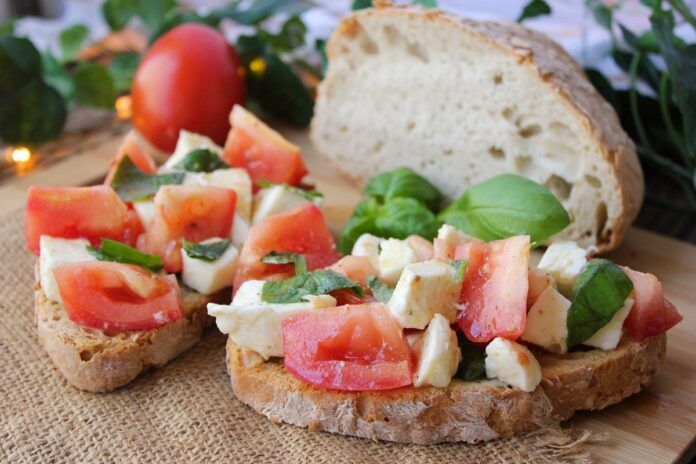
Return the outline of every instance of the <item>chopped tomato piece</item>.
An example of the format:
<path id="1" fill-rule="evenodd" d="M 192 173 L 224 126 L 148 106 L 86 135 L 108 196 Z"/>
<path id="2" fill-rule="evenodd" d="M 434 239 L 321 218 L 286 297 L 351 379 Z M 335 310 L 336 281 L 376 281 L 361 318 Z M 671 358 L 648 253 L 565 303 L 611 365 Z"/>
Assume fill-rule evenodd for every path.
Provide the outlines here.
<path id="1" fill-rule="evenodd" d="M 638 340 L 644 339 L 664 332 L 678 323 L 683 319 L 673 304 L 664 297 L 663 286 L 654 275 L 635 271 L 627 267 L 622 267 L 624 271 L 634 285 L 634 304 L 624 323 L 624 327 L 629 334 Z"/>
<path id="2" fill-rule="evenodd" d="M 433 259 L 435 255 L 434 252 L 434 247 L 432 243 L 424 238 L 417 235 L 412 235 L 406 238 L 407 242 L 415 252 L 419 261 L 427 261 Z"/>
<path id="3" fill-rule="evenodd" d="M 125 226 L 123 232 L 119 241 L 127 244 L 131 246 L 135 246 L 138 238 L 144 231 L 144 227 L 140 218 L 136 211 L 132 209 L 128 209 L 125 218 Z"/>
<path id="4" fill-rule="evenodd" d="M 292 252 L 304 255 L 309 270 L 326 267 L 337 261 L 339 256 L 335 249 L 335 243 L 331 235 L 321 212 L 317 206 L 311 203 L 306 203 L 288 212 L 271 216 L 251 227 L 239 257 L 234 283 L 235 291 L 245 280 L 256 279 L 266 279 L 273 274 L 292 272 L 292 265 L 267 264 L 262 262 L 262 258 L 272 252 Z"/>
<path id="5" fill-rule="evenodd" d="M 284 361 L 289 372 L 304 382 L 324 388 L 354 391 L 383 390 L 401 387 L 412 384 L 413 370 L 412 354 L 400 327 L 381 302 L 362 305 L 345 306 L 298 314 L 282 322 Z"/>
<path id="6" fill-rule="evenodd" d="M 230 120 L 232 127 L 226 141 L 222 157 L 230 166 L 245 168 L 255 183 L 261 180 L 276 183 L 285 183 L 291 185 L 299 185 L 301 180 L 307 172 L 298 146 L 291 143 L 252 114 L 241 106 L 235 105 L 230 115 Z"/>
<path id="7" fill-rule="evenodd" d="M 56 268 L 54 272 L 61 297 L 69 318 L 76 323 L 99 329 L 113 331 L 144 330 L 156 328 L 179 319 L 183 316 L 182 296 L 175 275 L 161 276 L 154 275 L 140 267 L 126 264 L 99 261 L 72 264 Z"/>
<path id="8" fill-rule="evenodd" d="M 529 288 L 527 298 L 527 305 L 529 309 L 536 301 L 539 296 L 550 286 L 555 286 L 553 279 L 550 275 L 536 268 L 530 268 L 528 274 Z"/>
<path id="9" fill-rule="evenodd" d="M 526 320 L 530 242 L 529 236 L 517 236 L 492 242 L 487 244 L 482 242 L 472 242 L 456 247 L 455 258 L 460 259 L 467 259 L 469 263 L 463 285 L 460 302 L 463 306 L 457 317 L 457 323 L 469 340 L 480 343 L 489 341 L 497 337 L 502 337 L 512 340 L 517 339 L 523 332 Z"/>
<path id="10" fill-rule="evenodd" d="M 156 211 L 150 228 L 137 239 L 137 248 L 144 252 L 162 255 L 165 269 L 169 272 L 178 272 L 182 269 L 181 248 L 181 239 L 197 242 L 214 237 L 229 238 L 235 210 L 236 192 L 230 189 L 214 187 L 171 185 L 165 185 L 160 188 L 154 198 Z"/>
<path id="11" fill-rule="evenodd" d="M 336 290 L 329 294 L 335 297 L 339 305 L 356 304 L 360 304 L 374 301 L 374 299 L 369 293 L 369 289 L 367 285 L 367 281 L 370 276 L 376 276 L 379 274 L 367 257 L 347 255 L 342 258 L 328 268 L 360 284 L 366 293 L 362 298 L 351 290 L 346 289 Z"/>
<path id="12" fill-rule="evenodd" d="M 157 171 L 157 167 L 153 158 L 145 151 L 139 145 L 135 131 L 131 130 L 125 137 L 120 146 L 116 155 L 110 163 L 109 171 L 104 181 L 104 185 L 110 185 L 112 179 L 115 172 L 124 156 L 128 156 L 135 165 L 142 171 L 148 174 L 155 174 Z"/>
<path id="13" fill-rule="evenodd" d="M 450 245 L 450 243 L 443 239 L 435 238 L 433 242 L 433 249 L 435 258 L 447 261 L 453 259 L 454 260 L 455 248 Z"/>
<path id="14" fill-rule="evenodd" d="M 27 248 L 34 253 L 39 254 L 39 241 L 41 234 L 61 238 L 85 238 L 95 245 L 103 238 L 120 239 L 124 232 L 127 207 L 109 186 L 94 186 L 92 187 L 75 187 L 53 188 L 29 187 L 28 192 L 25 226 Z"/>

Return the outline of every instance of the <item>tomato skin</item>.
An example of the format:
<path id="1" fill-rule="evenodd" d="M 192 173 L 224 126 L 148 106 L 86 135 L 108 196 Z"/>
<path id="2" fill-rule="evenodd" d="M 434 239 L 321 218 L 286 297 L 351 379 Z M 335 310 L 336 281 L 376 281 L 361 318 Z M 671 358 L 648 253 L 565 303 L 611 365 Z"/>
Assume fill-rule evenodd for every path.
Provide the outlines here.
<path id="1" fill-rule="evenodd" d="M 210 137 L 219 144 L 223 144 L 230 127 L 227 118 L 234 105 L 245 101 L 246 89 L 243 66 L 234 49 L 219 31 L 203 24 L 188 23 L 177 26 L 156 40 L 143 56 L 134 77 L 131 93 L 134 125 L 143 136 L 160 149 L 170 152 L 174 150 L 180 129 L 184 129 Z"/>
<path id="2" fill-rule="evenodd" d="M 488 243 L 478 242 L 471 242 L 456 248 L 455 259 L 468 259 L 469 263 L 463 285 L 460 302 L 464 306 L 464 310 L 458 313 L 457 322 L 460 328 L 470 341 L 480 343 L 487 342 L 497 337 L 503 337 L 514 341 L 523 333 L 526 322 L 530 241 L 529 236 L 518 236 Z"/>
<path id="3" fill-rule="evenodd" d="M 94 245 L 98 245 L 101 238 L 120 239 L 125 229 L 127 208 L 115 192 L 108 186 L 99 185 L 90 187 L 63 187 L 59 188 L 29 187 L 25 219 L 25 233 L 27 248 L 35 254 L 39 254 L 39 242 L 41 234 L 61 238 L 86 238 Z"/>
<path id="4" fill-rule="evenodd" d="M 56 268 L 54 272 L 65 308 L 70 319 L 79 324 L 103 330 L 114 331 L 145 330 L 156 328 L 179 319 L 183 316 L 183 302 L 181 292 L 175 276 L 169 275 L 161 277 L 152 275 L 140 267 L 120 263 L 100 262 L 88 262 L 72 264 Z M 122 277 L 121 272 L 132 272 L 145 281 L 152 289 L 147 297 L 139 296 Z"/>
<path id="5" fill-rule="evenodd" d="M 367 257 L 347 255 L 327 268 L 350 279 L 361 285 L 365 294 L 361 297 L 351 290 L 347 289 L 336 290 L 329 293 L 337 299 L 338 306 L 347 305 L 356 305 L 375 301 L 371 294 L 366 282 L 370 276 L 377 276 L 378 272 L 374 267 Z"/>
<path id="6" fill-rule="evenodd" d="M 654 275 L 635 271 L 627 267 L 621 267 L 634 285 L 634 304 L 624 323 L 624 328 L 633 337 L 640 340 L 663 333 L 680 322 L 683 318 L 671 302 L 664 297 L 663 286 Z"/>
<path id="7" fill-rule="evenodd" d="M 304 254 L 309 270 L 319 269 L 330 265 L 339 259 L 339 255 L 335 250 L 335 242 L 329 231 L 322 213 L 317 206 L 311 203 L 306 203 L 289 212 L 273 215 L 254 225 L 250 228 L 248 236 L 242 248 L 237 266 L 234 283 L 235 291 L 244 281 L 252 279 L 265 279 L 274 274 L 292 272 L 292 265 L 265 264 L 260 260 L 271 252 L 291 252 Z"/>
<path id="8" fill-rule="evenodd" d="M 382 303 L 345 306 L 298 314 L 282 322 L 283 337 L 284 363 L 290 373 L 304 382 L 324 388 L 351 391 L 364 391 L 392 389 L 412 384 L 413 374 L 413 356 L 400 328 Z"/>
<path id="9" fill-rule="evenodd" d="M 291 185 L 299 185 L 307 172 L 299 147 L 289 142 L 283 137 L 241 106 L 235 106 L 230 116 L 230 120 L 232 127 L 226 140 L 222 157 L 225 162 L 234 167 L 241 167 L 247 170 L 254 183 L 261 180 L 276 183 L 285 183 Z"/>
<path id="10" fill-rule="evenodd" d="M 140 251 L 162 255 L 165 270 L 170 273 L 182 270 L 181 239 L 197 242 L 214 237 L 229 237 L 234 216 L 236 196 L 235 190 L 216 187 L 200 186 L 167 185 L 160 187 L 154 199 L 156 211 L 151 225 L 147 231 L 138 238 L 137 247 Z"/>
<path id="11" fill-rule="evenodd" d="M 115 172 L 124 156 L 128 156 L 135 165 L 142 171 L 148 174 L 155 174 L 157 171 L 157 166 L 153 158 L 145 151 L 139 145 L 135 131 L 131 129 L 125 137 L 121 144 L 115 157 L 111 160 L 110 164 L 109 171 L 104 181 L 104 185 L 110 185 Z"/>

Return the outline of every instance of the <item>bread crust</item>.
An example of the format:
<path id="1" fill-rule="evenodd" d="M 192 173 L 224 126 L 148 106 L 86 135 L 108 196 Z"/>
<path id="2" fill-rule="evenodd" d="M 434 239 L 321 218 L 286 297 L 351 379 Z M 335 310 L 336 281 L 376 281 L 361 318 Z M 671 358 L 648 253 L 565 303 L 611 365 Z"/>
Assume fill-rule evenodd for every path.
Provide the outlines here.
<path id="1" fill-rule="evenodd" d="M 184 317 L 156 329 L 138 331 L 110 333 L 76 324 L 69 319 L 62 304 L 48 299 L 38 283 L 35 287 L 35 316 L 39 340 L 55 366 L 72 386 L 90 392 L 109 392 L 127 384 L 149 368 L 162 366 L 191 347 L 201 338 L 204 329 L 215 321 L 207 314 L 207 303 L 219 300 L 222 294 L 205 296 L 184 288 Z"/>
<path id="2" fill-rule="evenodd" d="M 561 355 L 534 351 L 543 369 L 543 380 L 534 392 L 527 393 L 492 380 L 469 382 L 453 380 L 447 388 L 424 387 L 420 388 L 408 387 L 378 392 L 345 392 L 321 389 L 303 383 L 285 370 L 281 360 L 260 363 L 228 339 L 226 362 L 234 393 L 238 399 L 274 422 L 285 422 L 314 430 L 403 443 L 430 444 L 446 442 L 476 442 L 509 436 L 521 432 L 552 425 L 569 418 L 578 410 L 597 410 L 616 403 L 637 392 L 654 378 L 665 356 L 666 335 L 662 334 L 642 341 L 625 338 L 615 350 L 607 351 L 596 350 L 582 351 Z"/>

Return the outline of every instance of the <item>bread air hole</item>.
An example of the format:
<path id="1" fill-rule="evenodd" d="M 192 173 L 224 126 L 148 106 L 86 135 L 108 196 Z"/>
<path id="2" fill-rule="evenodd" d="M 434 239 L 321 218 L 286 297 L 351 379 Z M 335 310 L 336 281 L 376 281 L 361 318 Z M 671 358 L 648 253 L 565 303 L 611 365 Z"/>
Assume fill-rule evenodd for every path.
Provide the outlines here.
<path id="1" fill-rule="evenodd" d="M 390 25 L 386 25 L 383 29 L 384 34 L 387 42 L 391 45 L 397 45 L 403 41 L 403 36 L 397 29 Z"/>
<path id="2" fill-rule="evenodd" d="M 521 137 L 525 138 L 529 138 L 539 134 L 542 130 L 541 126 L 537 124 L 531 124 L 531 125 L 524 127 L 519 128 L 518 132 Z"/>
<path id="3" fill-rule="evenodd" d="M 531 157 L 526 155 L 524 156 L 519 156 L 514 159 L 514 168 L 517 173 L 521 175 L 526 177 L 530 177 L 534 172 L 534 163 Z"/>
<path id="4" fill-rule="evenodd" d="M 573 185 L 561 177 L 554 174 L 546 181 L 544 185 L 560 200 L 563 201 L 567 200 L 570 196 L 572 189 Z"/>
<path id="5" fill-rule="evenodd" d="M 407 53 L 424 63 L 428 63 L 429 57 L 424 47 L 417 43 L 408 42 L 406 48 Z"/>
<path id="6" fill-rule="evenodd" d="M 502 84 L 503 80 L 502 74 L 498 73 L 496 73 L 493 78 L 493 81 L 495 85 L 499 85 Z"/>
<path id="7" fill-rule="evenodd" d="M 596 177 L 589 175 L 585 175 L 585 179 L 589 185 L 596 189 L 600 189 L 602 185 L 601 181 Z"/>
<path id="8" fill-rule="evenodd" d="M 79 352 L 79 354 L 81 361 L 86 362 L 90 361 L 91 360 L 93 355 L 92 351 L 88 350 L 83 350 Z"/>
<path id="9" fill-rule="evenodd" d="M 558 122 L 554 122 L 549 125 L 549 129 L 552 134 L 560 138 L 565 139 L 571 138 L 574 135 L 570 128 L 566 125 L 562 123 Z"/>
<path id="10" fill-rule="evenodd" d="M 500 148 L 495 146 L 492 146 L 488 148 L 488 152 L 491 156 L 492 158 L 497 159 L 501 159 L 505 158 L 505 154 L 504 150 Z"/>
<path id="11" fill-rule="evenodd" d="M 379 50 L 377 44 L 368 36 L 364 33 L 362 33 L 359 43 L 361 48 L 365 53 L 370 54 L 376 54 Z"/>

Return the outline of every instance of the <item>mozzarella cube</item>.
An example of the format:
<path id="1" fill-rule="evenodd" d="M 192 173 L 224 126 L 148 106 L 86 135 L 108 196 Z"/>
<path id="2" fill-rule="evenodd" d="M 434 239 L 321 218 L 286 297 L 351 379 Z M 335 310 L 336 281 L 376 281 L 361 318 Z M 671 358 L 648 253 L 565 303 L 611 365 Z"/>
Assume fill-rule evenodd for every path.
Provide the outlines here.
<path id="1" fill-rule="evenodd" d="M 175 170 L 175 166 L 184 159 L 189 152 L 198 149 L 207 149 L 215 153 L 219 156 L 222 156 L 223 149 L 219 146 L 211 139 L 205 136 L 184 130 L 180 130 L 177 142 L 174 152 L 160 168 L 159 172 L 169 172 Z"/>
<path id="2" fill-rule="evenodd" d="M 262 291 L 265 281 L 261 280 L 246 280 L 237 290 L 231 304 L 240 306 L 245 305 L 263 304 L 262 295 Z"/>
<path id="3" fill-rule="evenodd" d="M 307 198 L 299 194 L 294 192 L 282 185 L 276 185 L 260 190 L 255 197 L 252 224 L 258 223 L 270 216 L 292 210 L 301 205 L 308 202 Z"/>
<path id="4" fill-rule="evenodd" d="M 634 300 L 630 297 L 625 300 L 623 307 L 616 312 L 608 324 L 604 326 L 588 339 L 583 342 L 584 345 L 596 347 L 605 350 L 610 350 L 616 348 L 622 336 L 622 329 L 624 321 L 628 315 L 634 304 Z"/>
<path id="5" fill-rule="evenodd" d="M 237 248 L 230 244 L 224 252 L 215 261 L 208 261 L 201 259 L 190 257 L 186 251 L 182 247 L 181 251 L 183 263 L 183 267 L 181 277 L 184 284 L 202 294 L 209 295 L 232 285 L 234 277 L 234 272 L 239 254 Z M 216 238 L 210 238 L 199 243 L 206 245 L 218 242 L 222 239 Z"/>
<path id="6" fill-rule="evenodd" d="M 450 328 L 449 321 L 442 315 L 436 314 L 429 324 L 423 336 L 417 368 L 414 378 L 414 387 L 426 386 L 445 387 L 449 384 L 459 365 L 461 358 L 461 351 L 458 345 L 456 333 Z"/>
<path id="7" fill-rule="evenodd" d="M 136 201 L 132 203 L 135 211 L 139 218 L 145 230 L 149 229 L 155 216 L 156 212 L 156 206 L 153 200 L 144 200 L 142 201 Z"/>
<path id="8" fill-rule="evenodd" d="M 538 362 L 531 352 L 524 346 L 512 341 L 498 337 L 489 343 L 486 348 L 485 370 L 487 378 L 496 378 L 509 385 L 520 389 L 526 392 L 530 392 L 534 391 L 541 380 L 542 376 L 541 368 Z"/>
<path id="9" fill-rule="evenodd" d="M 216 324 L 221 332 L 229 335 L 233 342 L 240 347 L 256 351 L 265 359 L 283 356 L 282 321 L 288 317 L 304 312 L 337 306 L 336 299 L 329 295 L 305 296 L 306 302 L 286 304 L 259 303 L 253 304 L 238 304 L 234 302 L 230 305 L 208 304 L 208 314 L 216 318 Z"/>
<path id="10" fill-rule="evenodd" d="M 186 172 L 183 183 L 185 185 L 209 186 L 225 188 L 234 190 L 237 196 L 235 206 L 235 214 L 238 214 L 247 221 L 251 219 L 252 199 L 252 181 L 246 170 L 241 168 L 230 168 L 226 169 L 219 169 L 208 173 L 204 172 L 196 173 Z"/>
<path id="11" fill-rule="evenodd" d="M 391 238 L 381 242 L 378 260 L 378 267 L 382 280 L 389 285 L 395 285 L 407 265 L 418 262 L 418 258 L 414 249 L 404 240 Z"/>
<path id="12" fill-rule="evenodd" d="M 354 244 L 351 253 L 354 256 L 366 257 L 375 269 L 379 269 L 379 257 L 381 244 L 385 241 L 381 238 L 368 233 L 364 233 L 358 238 Z"/>
<path id="13" fill-rule="evenodd" d="M 567 323 L 568 311 L 572 303 L 562 295 L 552 286 L 548 286 L 538 297 L 527 314 L 526 324 L 521 339 L 525 341 L 542 347 L 550 351 L 562 354 L 567 352 L 567 340 L 568 336 Z"/>
<path id="14" fill-rule="evenodd" d="M 56 267 L 82 262 L 96 261 L 96 258 L 88 252 L 86 247 L 91 244 L 85 239 L 68 239 L 56 238 L 45 235 L 40 236 L 40 249 L 39 266 L 40 284 L 46 296 L 51 300 L 62 303 L 57 283 L 53 271 Z"/>
<path id="15" fill-rule="evenodd" d="M 588 251 L 573 242 L 552 243 L 547 249 L 537 267 L 542 271 L 552 276 L 556 283 L 560 292 L 567 297 L 571 298 L 573 294 L 573 284 L 587 262 L 587 257 Z"/>
<path id="16" fill-rule="evenodd" d="M 250 226 L 248 222 L 236 213 L 235 213 L 231 232 L 231 236 L 232 244 L 237 247 L 241 249 L 248 235 Z"/>
<path id="17" fill-rule="evenodd" d="M 450 246 L 450 247 L 455 248 L 460 245 L 462 245 L 477 239 L 475 239 L 453 226 L 448 224 L 443 224 L 438 231 L 436 238 L 442 240 Z"/>
<path id="18" fill-rule="evenodd" d="M 456 304 L 460 296 L 462 283 L 455 279 L 456 270 L 446 262 L 436 259 L 424 262 L 409 264 L 405 268 L 387 305 L 391 314 L 402 327 L 422 329 L 428 324 L 435 314 L 442 314 L 449 322 L 454 322 L 456 318 Z"/>

